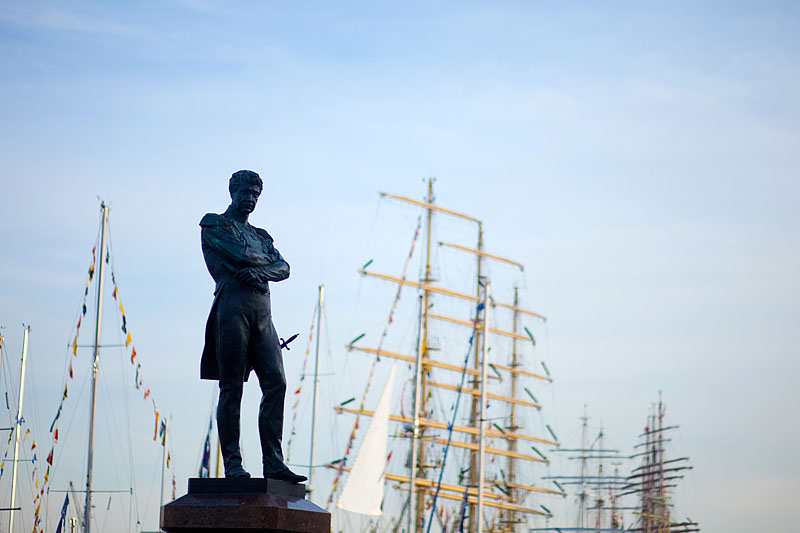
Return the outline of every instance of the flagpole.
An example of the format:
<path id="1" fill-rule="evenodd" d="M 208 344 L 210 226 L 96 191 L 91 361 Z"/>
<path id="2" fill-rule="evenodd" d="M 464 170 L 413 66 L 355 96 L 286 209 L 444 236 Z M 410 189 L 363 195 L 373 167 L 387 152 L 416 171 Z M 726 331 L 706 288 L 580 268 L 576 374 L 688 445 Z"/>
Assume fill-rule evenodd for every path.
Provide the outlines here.
<path id="1" fill-rule="evenodd" d="M 15 498 L 18 464 L 20 433 L 22 426 L 22 411 L 24 388 L 25 369 L 27 354 L 30 326 L 24 327 L 23 342 L 21 362 L 19 396 L 17 413 L 14 430 L 15 434 L 15 441 L 13 467 L 10 508 L 9 512 L 10 516 L 9 521 L 9 533 L 13 533 Z"/>
<path id="2" fill-rule="evenodd" d="M 90 533 L 91 527 L 91 510 L 92 476 L 94 444 L 94 436 L 97 395 L 97 381 L 99 360 L 103 294 L 105 257 L 106 251 L 106 234 L 109 210 L 105 203 L 101 202 L 101 208 L 102 212 L 101 219 L 100 248 L 95 260 L 98 264 L 98 274 L 97 297 L 95 331 L 93 356 L 90 419 L 88 447 L 87 468 L 84 533 Z"/>

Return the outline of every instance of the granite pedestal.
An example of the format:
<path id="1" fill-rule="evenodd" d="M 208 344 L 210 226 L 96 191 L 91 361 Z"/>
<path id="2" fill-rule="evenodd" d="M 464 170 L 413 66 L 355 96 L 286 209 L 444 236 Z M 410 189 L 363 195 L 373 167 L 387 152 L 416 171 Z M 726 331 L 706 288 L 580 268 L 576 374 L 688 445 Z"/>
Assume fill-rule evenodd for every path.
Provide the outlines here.
<path id="1" fill-rule="evenodd" d="M 240 478 L 228 479 L 190 478 L 188 488 L 188 494 L 162 507 L 160 518 L 160 528 L 168 533 L 209 533 L 215 531 L 230 533 L 326 533 L 330 532 L 331 514 L 305 499 L 305 486 L 267 478 Z"/>

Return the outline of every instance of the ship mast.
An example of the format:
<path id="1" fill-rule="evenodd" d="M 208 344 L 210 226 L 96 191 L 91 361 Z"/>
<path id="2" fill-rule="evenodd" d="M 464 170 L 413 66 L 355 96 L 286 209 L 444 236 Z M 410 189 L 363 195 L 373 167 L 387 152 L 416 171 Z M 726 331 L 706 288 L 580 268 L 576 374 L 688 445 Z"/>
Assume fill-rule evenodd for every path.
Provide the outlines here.
<path id="1" fill-rule="evenodd" d="M 17 414 L 14 427 L 15 439 L 13 466 L 10 506 L 9 511 L 10 516 L 9 521 L 9 533 L 13 533 L 13 528 L 15 512 L 16 483 L 17 479 L 20 433 L 22 426 L 22 411 L 25 377 L 25 369 L 27 357 L 27 353 L 30 330 L 30 326 L 24 327 L 20 375 L 19 397 L 17 407 Z"/>
<path id="2" fill-rule="evenodd" d="M 584 405 L 584 414 L 581 418 L 582 422 L 582 449 L 580 458 L 581 462 L 581 491 L 579 494 L 579 513 L 577 526 L 584 529 L 586 518 L 586 501 L 588 488 L 587 485 L 587 467 L 588 441 L 587 426 L 588 420 L 587 407 Z"/>
<path id="3" fill-rule="evenodd" d="M 413 479 L 420 478 L 425 479 L 425 447 L 423 437 L 424 429 L 420 429 L 419 420 L 421 412 L 427 415 L 426 403 L 427 395 L 427 373 L 420 363 L 428 355 L 429 333 L 430 284 L 433 280 L 431 276 L 431 258 L 433 203 L 434 202 L 433 187 L 434 178 L 429 176 L 426 212 L 426 250 L 423 286 L 420 315 L 420 329 L 417 364 L 415 370 L 415 396 L 413 436 L 415 448 L 412 452 L 412 462 L 411 466 Z M 410 517 L 413 513 L 414 521 L 413 526 L 409 528 L 411 533 L 415 533 L 418 528 L 422 528 L 422 517 L 425 507 L 424 500 L 426 491 L 422 490 L 417 491 L 415 482 L 411 482 L 410 487 L 410 493 L 415 501 L 410 508 Z"/>
<path id="4" fill-rule="evenodd" d="M 668 505 L 666 503 L 666 498 L 664 482 L 664 456 L 663 433 L 663 420 L 664 412 L 661 397 L 661 393 L 659 390 L 659 397 L 657 417 L 658 417 L 658 470 L 659 474 L 658 479 L 659 499 L 659 503 L 661 507 L 661 515 L 662 519 L 658 523 L 658 533 L 664 533 L 664 524 L 670 524 L 670 513 Z"/>
<path id="5" fill-rule="evenodd" d="M 558 446 L 553 440 L 534 437 L 514 431 L 516 416 L 508 429 L 481 427 L 481 397 L 541 410 L 538 401 L 529 393 L 533 402 L 516 398 L 517 378 L 521 376 L 551 382 L 552 378 L 520 368 L 518 356 L 512 356 L 511 366 L 495 363 L 489 365 L 494 373 L 507 373 L 511 375 L 514 389 L 509 397 L 491 393 L 485 390 L 486 378 L 481 379 L 482 348 L 489 333 L 526 341 L 531 337 L 490 327 L 487 323 L 476 329 L 474 320 L 466 321 L 431 313 L 431 295 L 439 295 L 468 301 L 476 305 L 484 303 L 483 260 L 487 258 L 514 265 L 523 270 L 523 266 L 517 262 L 484 252 L 482 222 L 476 218 L 434 205 L 433 178 L 428 178 L 428 195 L 423 201 L 381 192 L 380 197 L 391 198 L 423 208 L 426 214 L 426 244 L 425 265 L 419 282 L 360 269 L 359 274 L 417 289 L 420 296 L 417 353 L 413 355 L 348 344 L 346 349 L 402 360 L 414 365 L 414 398 L 411 416 L 388 415 L 390 420 L 412 426 L 412 446 L 409 454 L 411 471 L 409 477 L 386 474 L 386 479 L 408 484 L 409 498 L 400 515 L 407 513 L 407 528 L 410 533 L 418 533 L 424 522 L 427 493 L 435 492 L 442 498 L 462 502 L 469 517 L 469 532 L 476 533 L 479 525 L 478 499 L 484 506 L 517 514 L 522 513 L 549 516 L 549 512 L 516 506 L 516 495 L 523 491 L 558 494 L 562 492 L 516 483 L 514 479 L 505 480 L 506 489 L 514 491 L 515 497 L 510 497 L 505 490 L 502 496 L 485 490 L 479 478 L 481 449 L 487 454 L 528 461 L 548 463 L 547 459 L 534 448 L 536 455 L 517 453 L 515 439 Z M 477 267 L 476 290 L 474 294 L 460 293 L 434 284 L 431 266 L 432 220 L 434 211 L 478 224 L 477 249 L 444 242 L 438 244 L 474 254 Z M 427 437 L 431 442 L 466 449 L 470 466 L 463 470 L 459 485 L 447 485 L 426 479 L 426 459 L 425 436 L 427 428 L 450 431 L 468 435 L 464 441 Z M 431 356 L 429 320 L 443 321 L 475 329 L 473 339 L 474 361 L 465 367 L 435 360 Z M 431 387 L 472 395 L 469 423 L 462 426 L 446 424 L 434 419 L 426 406 Z M 432 381 L 428 373 L 433 368 L 468 374 L 470 387 L 462 389 L 448 383 Z M 518 307 L 518 294 L 513 304 L 488 300 L 483 307 L 498 307 L 514 311 L 515 331 L 523 314 L 542 320 L 547 320 L 541 315 Z M 502 438 L 509 444 L 503 449 L 494 448 L 481 437 L 481 430 L 486 438 Z M 374 413 L 365 410 L 336 406 L 335 411 L 369 416 Z"/>
<path id="6" fill-rule="evenodd" d="M 419 437 L 422 378 L 422 363 L 424 347 L 423 341 L 424 321 L 424 297 L 420 294 L 419 299 L 420 310 L 419 315 L 419 332 L 416 358 L 414 367 L 415 371 L 413 400 L 412 439 L 409 484 L 410 485 L 408 506 L 409 510 L 408 519 L 408 532 L 415 532 L 419 522 L 417 510 L 419 506 L 416 501 L 415 494 L 415 489 L 417 481 L 418 445 L 422 442 Z"/>
<path id="7" fill-rule="evenodd" d="M 641 499 L 639 507 L 640 527 L 630 530 L 645 533 L 686 533 L 699 531 L 698 524 L 688 519 L 680 522 L 673 522 L 671 514 L 670 489 L 676 487 L 675 481 L 684 477 L 680 472 L 693 468 L 684 462 L 690 459 L 685 457 L 665 459 L 665 449 L 664 444 L 671 439 L 664 437 L 664 433 L 680 426 L 664 426 L 665 409 L 659 392 L 659 402 L 652 406 L 644 432 L 640 436 L 645 441 L 635 446 L 645 450 L 630 457 L 643 457 L 642 465 L 634 469 L 632 474 L 627 477 L 628 483 L 623 489 L 628 490 L 619 496 L 637 493 Z"/>
<path id="8" fill-rule="evenodd" d="M 580 461 L 580 475 L 564 475 L 546 476 L 541 479 L 552 479 L 559 488 L 570 485 L 575 486 L 578 505 L 578 513 L 575 524 L 570 527 L 534 528 L 529 531 L 569 530 L 574 531 L 622 531 L 614 525 L 616 511 L 620 509 L 634 509 L 617 507 L 615 501 L 622 486 L 630 483 L 617 474 L 608 475 L 605 466 L 605 460 L 616 461 L 629 458 L 621 456 L 619 450 L 605 447 L 605 434 L 602 427 L 593 442 L 589 442 L 588 409 L 584 405 L 584 414 L 578 419 L 582 421 L 581 444 L 579 448 L 561 449 L 554 451 L 569 454 L 568 459 Z M 612 520 L 611 529 L 606 529 L 605 512 L 606 501 L 612 501 Z M 596 473 L 590 461 L 599 461 Z M 590 519 L 591 511 L 596 511 L 593 525 Z M 608 500 L 605 500 L 604 491 L 608 491 Z M 591 502 L 595 505 L 590 507 Z"/>
<path id="9" fill-rule="evenodd" d="M 604 502 L 605 504 L 604 497 L 603 488 L 601 485 L 597 490 L 597 495 L 595 498 L 596 516 L 595 523 L 595 527 L 599 529 L 603 526 Z M 601 453 L 598 457 L 598 479 L 604 479 L 604 457 Z M 602 426 L 599 435 L 599 445 L 600 449 L 603 449 L 604 441 L 604 434 Z"/>
<path id="10" fill-rule="evenodd" d="M 476 252 L 477 266 L 476 289 L 476 298 L 480 300 L 481 290 L 483 236 L 482 223 L 478 220 L 478 238 Z M 477 454 L 474 450 L 470 458 L 470 486 L 476 487 L 480 494 L 483 488 L 478 485 L 478 461 Z M 478 525 L 476 519 L 477 510 L 475 504 L 470 504 L 469 509 L 469 515 L 468 532 L 476 533 Z M 476 396 L 473 396 L 471 408 L 471 424 L 474 428 L 478 426 L 478 418 L 480 409 L 479 400 Z M 481 334 L 480 330 L 476 328 L 475 333 L 475 347 L 474 370 L 478 371 L 479 367 L 481 339 Z M 472 444 L 477 448 L 483 443 L 477 443 L 477 435 L 473 435 L 472 440 Z M 478 379 L 474 378 L 471 383 L 474 390 L 479 387 Z"/>
<path id="11" fill-rule="evenodd" d="M 485 431 L 487 420 L 486 412 L 487 404 L 486 387 L 487 383 L 488 353 L 488 330 L 489 308 L 490 286 L 491 283 L 489 279 L 485 279 L 483 285 L 484 292 L 483 297 L 483 322 L 482 327 L 483 333 L 481 351 L 481 370 L 479 428 L 479 442 L 478 461 L 479 465 L 477 491 L 477 533 L 483 533 L 483 521 L 484 493 L 483 489 L 485 476 Z"/>
<path id="12" fill-rule="evenodd" d="M 98 256 L 98 276 L 95 332 L 93 350 L 93 357 L 92 376 L 90 418 L 88 448 L 87 467 L 84 532 L 90 533 L 91 527 L 91 505 L 94 444 L 94 437 L 97 395 L 97 383 L 100 349 L 100 342 L 104 277 L 106 246 L 106 237 L 109 209 L 105 203 L 101 203 L 101 222 L 100 245 Z"/>
<path id="13" fill-rule="evenodd" d="M 320 342 L 321 334 L 321 322 L 322 308 L 324 300 L 324 285 L 320 285 L 319 288 L 317 310 L 316 352 L 315 359 L 313 398 L 312 411 L 311 432 L 310 453 L 309 462 L 308 489 L 310 496 L 313 495 L 313 475 L 314 463 L 316 418 L 317 406 L 318 379 Z"/>
<path id="14" fill-rule="evenodd" d="M 513 486 L 515 482 L 515 457 L 509 454 L 508 461 L 508 472 L 509 496 L 516 501 L 516 490 Z M 519 366 L 517 348 L 517 337 L 512 337 L 512 359 L 510 367 L 515 369 Z M 516 404 L 511 402 L 510 409 L 509 430 L 515 433 L 519 428 L 516 423 L 515 410 Z M 513 373 L 511 376 L 511 398 L 516 398 L 517 380 L 517 374 Z M 517 519 L 516 513 L 512 512 L 509 513 L 507 531 L 513 531 L 514 525 Z M 518 329 L 519 311 L 515 309 L 513 313 L 513 321 L 512 332 L 516 334 Z M 515 438 L 508 441 L 510 452 L 516 453 L 517 449 L 517 442 Z M 514 286 L 514 307 L 517 308 L 519 304 L 518 287 Z"/>

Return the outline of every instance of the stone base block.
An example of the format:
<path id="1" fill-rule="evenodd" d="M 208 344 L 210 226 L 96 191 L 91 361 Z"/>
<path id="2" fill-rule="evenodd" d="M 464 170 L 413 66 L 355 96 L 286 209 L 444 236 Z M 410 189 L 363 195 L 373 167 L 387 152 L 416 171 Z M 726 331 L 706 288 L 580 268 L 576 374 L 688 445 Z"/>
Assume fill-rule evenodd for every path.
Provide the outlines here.
<path id="1" fill-rule="evenodd" d="M 189 494 L 161 507 L 160 527 L 168 533 L 208 533 L 214 531 L 230 533 L 253 533 L 257 532 L 282 533 L 330 533 L 331 514 L 304 498 L 305 486 L 269 479 L 253 478 L 249 479 L 189 479 Z"/>

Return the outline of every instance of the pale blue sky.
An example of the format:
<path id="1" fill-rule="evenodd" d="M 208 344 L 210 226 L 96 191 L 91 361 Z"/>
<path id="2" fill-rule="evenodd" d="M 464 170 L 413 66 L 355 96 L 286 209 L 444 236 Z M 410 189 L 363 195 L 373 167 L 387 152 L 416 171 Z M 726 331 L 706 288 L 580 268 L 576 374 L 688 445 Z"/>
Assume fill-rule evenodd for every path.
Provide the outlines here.
<path id="1" fill-rule="evenodd" d="M 252 222 L 269 230 L 294 270 L 290 280 L 273 288 L 277 328 L 306 334 L 318 283 L 327 284 L 332 366 L 346 358 L 341 346 L 364 330 L 364 318 L 389 312 L 366 296 L 381 285 L 359 281 L 355 269 L 392 248 L 406 253 L 414 211 L 377 199 L 378 190 L 422 198 L 424 176 L 437 176 L 437 202 L 485 221 L 488 250 L 526 263 L 526 302 L 550 318 L 540 348 L 555 376 L 543 413 L 565 439 L 576 435 L 583 403 L 620 446 L 631 446 L 641 430 L 650 404 L 663 389 L 670 422 L 682 425 L 676 448 L 695 465 L 677 506 L 711 532 L 786 531 L 800 490 L 796 418 L 797 332 L 800 135 L 800 20 L 795 2 L 569 3 L 342 3 L 165 1 L 122 6 L 103 2 L 0 2 L 0 321 L 7 343 L 3 372 L 15 374 L 23 322 L 31 324 L 31 400 L 41 418 L 41 441 L 59 400 L 64 360 L 97 225 L 98 195 L 110 202 L 116 269 L 131 328 L 160 409 L 173 413 L 175 464 L 180 490 L 196 466 L 213 387 L 196 379 L 204 323 L 213 286 L 201 260 L 197 222 L 205 212 L 225 210 L 227 177 L 237 168 L 261 172 L 267 187 Z M 147 454 L 144 485 L 157 483 L 150 470 L 159 453 L 151 440 L 136 448 Z M 146 434 L 150 429 L 150 408 L 135 401 L 130 410 Z M 245 457 L 257 471 L 257 440 L 245 430 Z M 302 348 L 286 362 L 291 390 L 299 372 Z M 142 512 L 144 529 L 155 529 L 155 500 Z M 344 421 L 335 447 L 344 447 L 349 421 Z M 385 260 L 380 266 L 396 275 L 401 265 Z M 352 387 L 363 388 L 355 360 Z M 381 231 L 401 222 L 387 243 Z M 107 316 L 108 335 L 116 336 L 113 315 Z M 258 402 L 252 383 L 245 401 Z M 71 407 L 83 410 L 86 392 Z M 83 452 L 74 454 L 79 473 Z"/>

